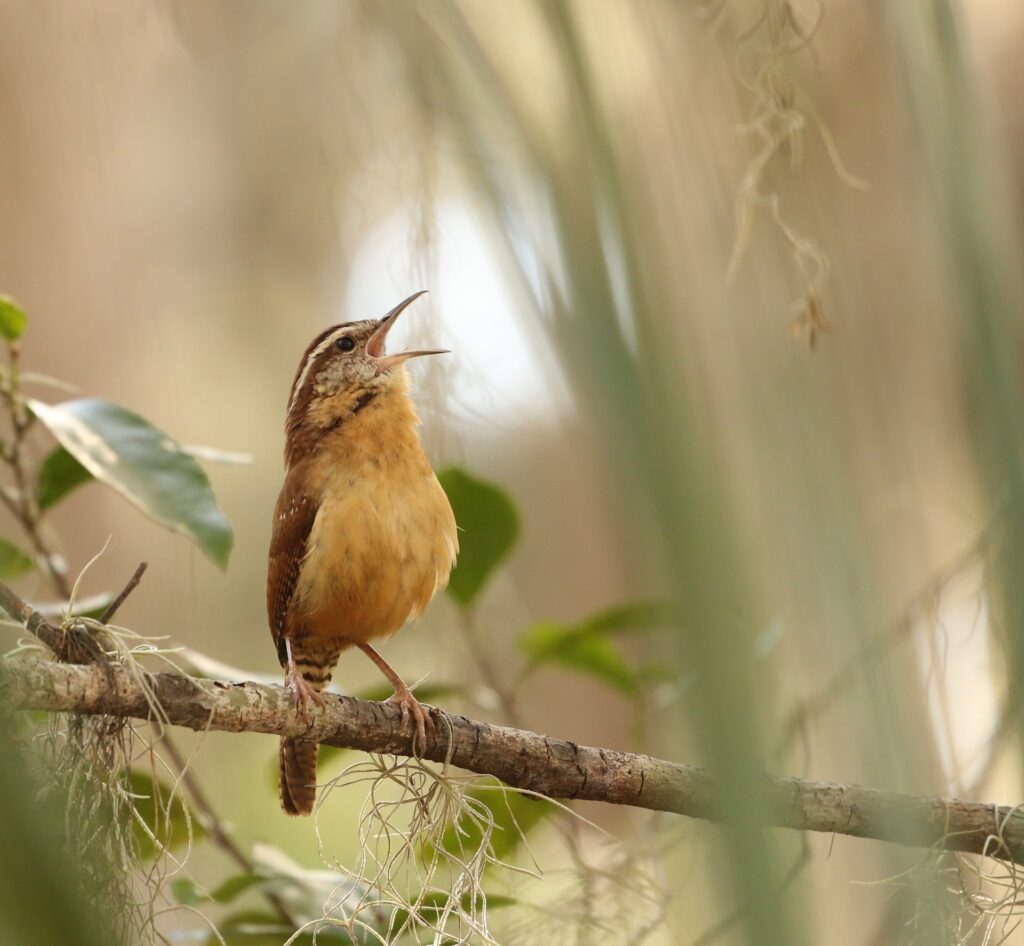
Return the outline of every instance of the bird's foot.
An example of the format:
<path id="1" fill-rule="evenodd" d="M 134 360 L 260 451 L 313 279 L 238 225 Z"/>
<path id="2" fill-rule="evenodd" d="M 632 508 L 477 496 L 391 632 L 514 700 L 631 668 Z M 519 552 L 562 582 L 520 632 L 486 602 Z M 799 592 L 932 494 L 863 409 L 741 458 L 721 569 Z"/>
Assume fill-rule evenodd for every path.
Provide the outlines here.
<path id="1" fill-rule="evenodd" d="M 298 672 L 294 666 L 287 671 L 286 684 L 294 693 L 297 712 L 303 723 L 309 724 L 309 702 L 311 701 L 319 707 L 323 708 L 325 704 L 322 694 Z"/>
<path id="2" fill-rule="evenodd" d="M 429 711 L 417 701 L 412 692 L 406 684 L 396 687 L 395 693 L 385 702 L 398 705 L 401 710 L 402 725 L 408 725 L 411 717 L 415 723 L 418 740 L 414 740 L 413 751 L 416 752 L 418 743 L 420 753 L 426 750 L 426 735 L 428 728 L 433 736 L 435 729 L 435 723 Z"/>

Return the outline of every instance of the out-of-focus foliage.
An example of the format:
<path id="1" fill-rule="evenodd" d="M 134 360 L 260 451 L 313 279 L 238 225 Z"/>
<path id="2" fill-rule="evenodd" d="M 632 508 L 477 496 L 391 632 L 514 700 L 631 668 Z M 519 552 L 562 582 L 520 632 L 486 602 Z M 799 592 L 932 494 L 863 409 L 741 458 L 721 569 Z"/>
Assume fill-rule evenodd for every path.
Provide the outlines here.
<path id="1" fill-rule="evenodd" d="M 194 905 L 202 903 L 213 903 L 226 904 L 230 903 L 265 879 L 260 874 L 247 873 L 230 876 L 208 893 L 200 890 L 193 880 L 182 878 L 172 882 L 171 889 L 178 902 L 185 905 Z"/>
<path id="2" fill-rule="evenodd" d="M 643 679 L 642 673 L 631 664 L 616 645 L 614 638 L 619 635 L 647 633 L 666 626 L 666 608 L 646 603 L 637 603 L 611 608 L 576 623 L 567 625 L 554 622 L 541 622 L 528 629 L 519 639 L 519 646 L 528 659 L 527 671 L 543 663 L 555 663 L 594 676 L 631 696 L 635 694 Z"/>
<path id="3" fill-rule="evenodd" d="M 33 569 L 33 560 L 19 548 L 5 539 L 0 539 L 0 578 L 5 580 L 17 577 Z"/>
<path id="4" fill-rule="evenodd" d="M 450 501 L 459 529 L 460 550 L 456 566 L 452 571 L 447 590 L 462 607 L 470 606 L 480 593 L 495 567 L 509 554 L 519 534 L 519 518 L 514 504 L 502 490 L 493 484 L 480 479 L 459 468 L 452 467 L 438 472 L 438 478 Z"/>
<path id="5" fill-rule="evenodd" d="M 37 800 L 33 778 L 23 761 L 22 748 L 11 736 L 11 721 L 6 716 L 0 719 L 0 808 L 4 812 L 3 854 L 0 858 L 0 941 L 11 944 L 50 943 L 71 946 L 108 946 L 114 941 L 106 918 L 92 910 L 81 894 L 81 878 L 75 875 L 94 869 L 95 865 L 76 863 L 62 848 L 60 839 Z"/>
<path id="6" fill-rule="evenodd" d="M 18 304 L 8 296 L 0 296 L 0 334 L 6 341 L 13 342 L 20 338 L 24 331 L 27 323 L 27 316 Z"/>

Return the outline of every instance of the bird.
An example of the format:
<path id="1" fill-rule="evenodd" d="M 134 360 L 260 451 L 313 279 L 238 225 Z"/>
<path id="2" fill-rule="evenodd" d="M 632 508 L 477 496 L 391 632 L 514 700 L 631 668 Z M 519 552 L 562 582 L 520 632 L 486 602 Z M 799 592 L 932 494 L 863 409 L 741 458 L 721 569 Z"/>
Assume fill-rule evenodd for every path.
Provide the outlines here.
<path id="1" fill-rule="evenodd" d="M 321 331 L 308 345 L 296 370 L 285 415 L 285 478 L 275 507 L 267 570 L 267 610 L 273 639 L 300 717 L 308 723 L 310 701 L 320 706 L 341 654 L 353 646 L 364 651 L 395 689 L 389 701 L 400 706 L 403 725 L 416 724 L 412 740 L 424 749 L 433 720 L 371 641 L 388 637 L 422 614 L 433 596 L 446 586 L 458 552 L 457 526 L 451 506 L 422 447 L 406 363 L 421 356 L 447 353 L 438 349 L 386 353 L 387 338 L 400 316 L 425 290 L 410 295 L 381 318 L 339 324 Z M 311 814 L 315 802 L 317 742 L 291 735 L 281 740 L 279 759 L 281 806 L 290 816 Z"/>

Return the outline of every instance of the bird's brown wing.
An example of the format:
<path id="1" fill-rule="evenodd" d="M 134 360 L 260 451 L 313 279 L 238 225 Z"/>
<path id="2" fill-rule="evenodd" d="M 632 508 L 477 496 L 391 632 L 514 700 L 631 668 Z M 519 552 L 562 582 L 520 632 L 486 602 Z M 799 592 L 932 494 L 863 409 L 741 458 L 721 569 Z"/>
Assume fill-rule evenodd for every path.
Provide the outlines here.
<path id="1" fill-rule="evenodd" d="M 315 521 L 319 503 L 303 489 L 305 479 L 301 464 L 289 471 L 276 504 L 269 555 L 267 585 L 267 604 L 269 624 L 282 666 L 286 664 L 284 640 L 290 603 L 296 588 L 307 547 L 307 541 Z"/>

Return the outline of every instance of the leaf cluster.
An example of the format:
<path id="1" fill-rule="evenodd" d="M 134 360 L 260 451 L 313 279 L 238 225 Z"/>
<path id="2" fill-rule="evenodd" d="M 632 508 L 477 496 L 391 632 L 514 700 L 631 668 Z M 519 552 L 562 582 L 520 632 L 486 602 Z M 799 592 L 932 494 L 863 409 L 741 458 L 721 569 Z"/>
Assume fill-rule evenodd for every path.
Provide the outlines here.
<path id="1" fill-rule="evenodd" d="M 649 633 L 665 626 L 670 616 L 665 605 L 647 602 L 633 602 L 607 609 L 573 622 L 542 621 L 525 630 L 518 638 L 519 649 L 527 660 L 523 675 L 527 675 L 543 665 L 557 665 L 591 677 L 630 697 L 635 696 L 645 680 L 661 676 L 658 667 L 636 667 L 624 654 L 619 644 L 620 637 Z M 448 587 L 448 593 L 463 611 L 472 609 L 496 569 L 511 553 L 520 535 L 519 513 L 513 499 L 497 485 L 478 478 L 461 468 L 449 467 L 438 474 L 454 511 L 460 531 L 460 553 Z"/>
<path id="2" fill-rule="evenodd" d="M 233 540 L 232 528 L 217 503 L 207 475 L 190 449 L 144 418 L 121 406 L 95 398 L 79 398 L 54 404 L 22 394 L 25 383 L 66 387 L 44 376 L 19 371 L 20 340 L 30 321 L 24 311 L 10 297 L 0 297 L 0 336 L 8 343 L 8 365 L 0 370 L 0 388 L 12 418 L 12 441 L 2 445 L 4 459 L 15 472 L 15 481 L 28 478 L 23 494 L 11 497 L 24 524 L 29 526 L 85 484 L 96 480 L 117 492 L 156 523 L 187 536 L 218 566 L 226 567 Z M 36 560 L 6 539 L 0 542 L 0 578 L 16 577 L 34 568 Z M 38 424 L 56 443 L 34 470 L 24 470 L 25 456 L 21 442 Z M 205 459 L 222 459 L 216 451 L 203 451 Z"/>

